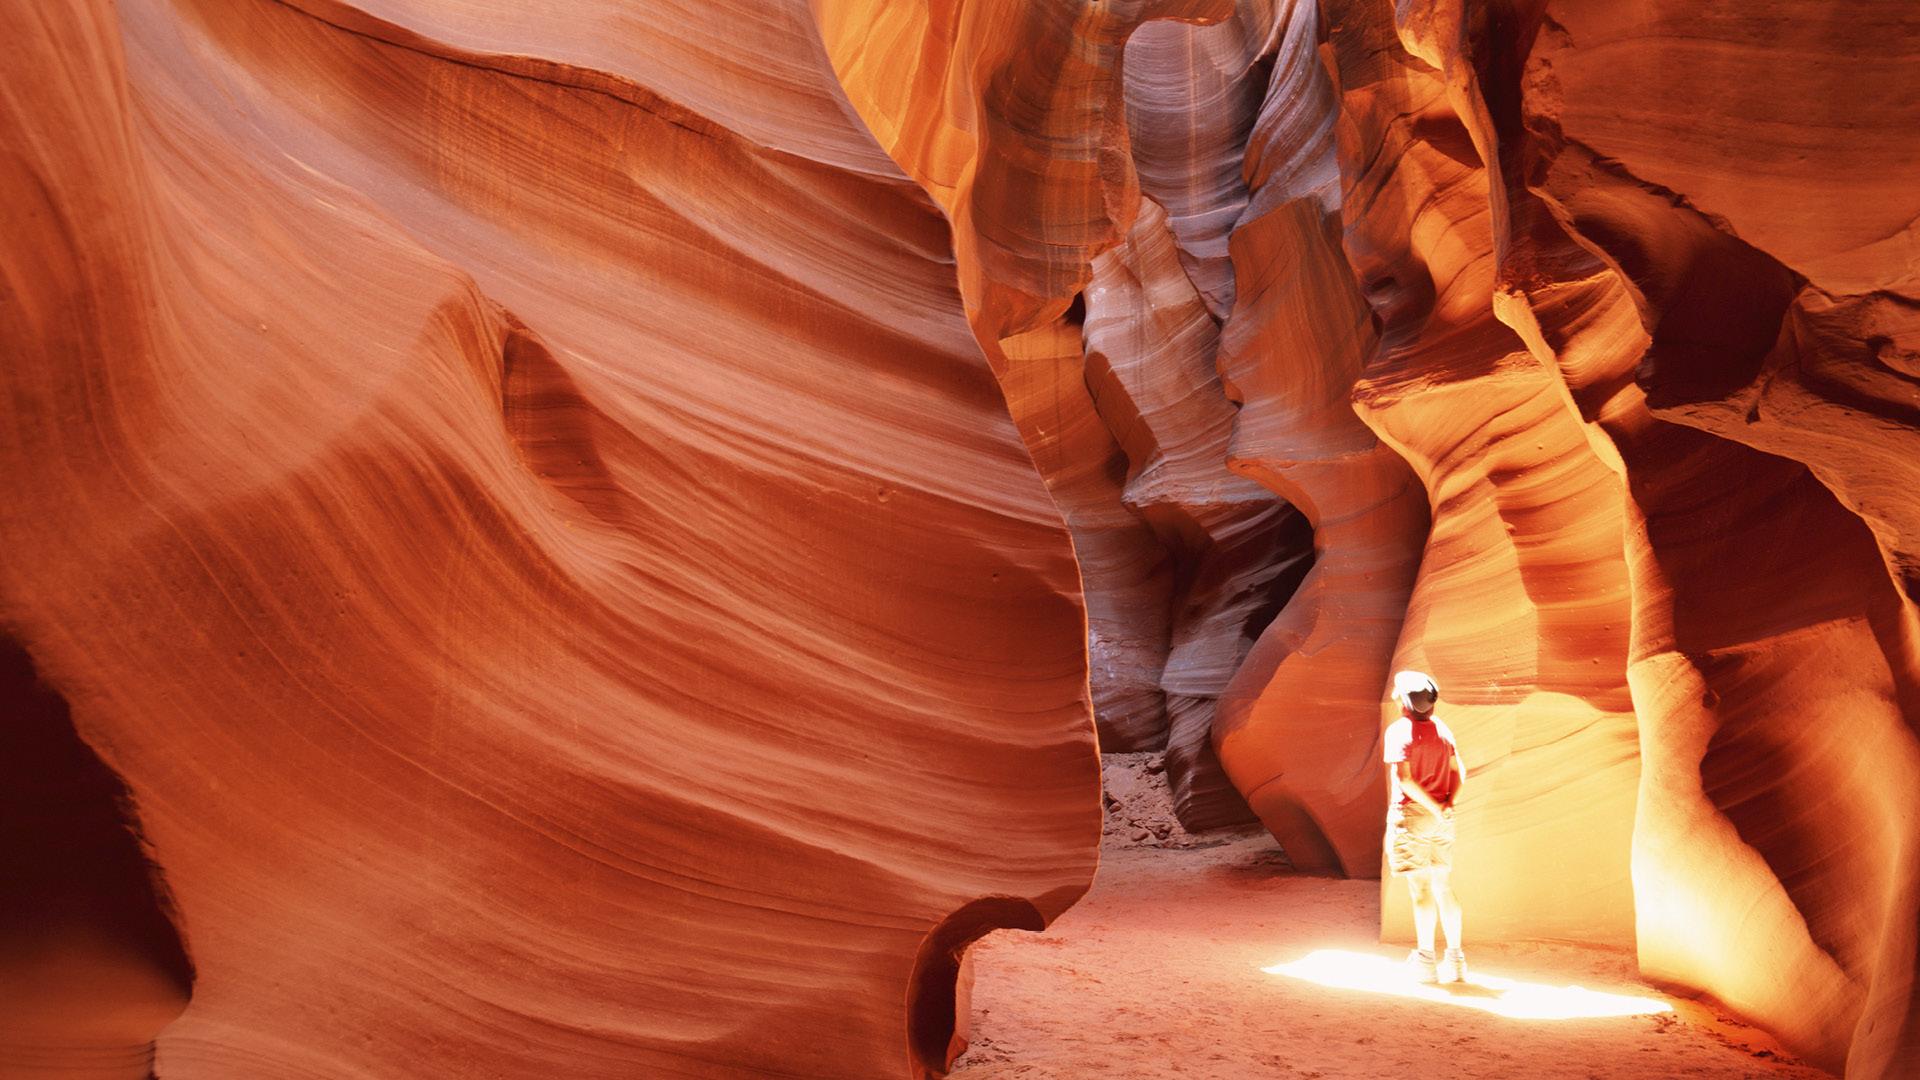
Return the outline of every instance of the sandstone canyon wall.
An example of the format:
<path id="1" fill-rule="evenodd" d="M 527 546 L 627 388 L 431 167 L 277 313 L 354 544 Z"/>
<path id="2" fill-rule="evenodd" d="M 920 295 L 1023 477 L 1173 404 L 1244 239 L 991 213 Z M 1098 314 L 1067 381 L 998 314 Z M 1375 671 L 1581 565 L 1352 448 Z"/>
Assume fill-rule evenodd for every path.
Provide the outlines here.
<path id="1" fill-rule="evenodd" d="M 1252 819 L 1243 798 L 1226 779 L 1211 743 L 1213 708 L 1255 640 L 1291 594 L 1309 557 L 1306 521 L 1282 500 L 1230 474 L 1222 452 L 1232 415 L 1214 373 L 1220 309 L 1232 284 L 1216 251 L 1190 281 L 1193 252 L 1221 248 L 1232 210 L 1212 205 L 1218 187 L 1233 188 L 1236 127 L 1213 125 L 1200 89 L 1219 75 L 1189 62 L 1180 23 L 1253 24 L 1225 0 L 1138 0 L 1112 5 L 1034 5 L 1014 0 L 901 6 L 820 0 L 822 36 L 848 98 L 891 156 L 940 203 L 953 223 L 955 265 L 976 335 L 1003 373 L 1033 363 L 1008 405 L 1075 533 L 1090 614 L 1096 699 L 1140 702 L 1131 688 L 1151 684 L 1158 699 L 1099 715 L 1104 748 L 1115 750 L 1165 749 L 1178 812 L 1189 828 L 1204 829 Z M 1068 476 L 1055 444 L 1097 420 L 1101 458 L 1124 468 L 1124 479 L 1095 486 Z M 1141 588 L 1145 544 L 1159 549 L 1162 576 Z M 1215 58 L 1227 66 L 1252 60 L 1243 46 Z M 1120 624 L 1106 613 L 1147 612 L 1152 620 Z"/>
<path id="2" fill-rule="evenodd" d="M 1359 4 L 1328 4 L 1330 67 L 1343 98 L 1344 248 L 1373 305 L 1384 343 L 1355 387 L 1356 408 L 1424 478 L 1437 512 L 1400 648 L 1405 658 L 1517 697 L 1512 732 L 1489 728 L 1468 701 L 1470 764 L 1490 734 L 1501 750 L 1462 810 L 1462 850 L 1528 861 L 1504 879 L 1463 854 L 1467 881 L 1546 908 L 1620 902 L 1619 852 L 1630 851 L 1634 938 L 1647 974 L 1707 991 L 1776 1029 L 1804 1055 L 1855 1076 L 1914 1072 L 1915 821 L 1902 796 L 1916 778 L 1912 590 L 1894 491 L 1916 397 L 1900 312 L 1911 311 L 1913 191 L 1876 189 L 1844 165 L 1866 142 L 1908 168 L 1919 154 L 1911 121 L 1920 93 L 1911 58 L 1920 23 L 1908 7 L 1766 9 L 1716 4 Z M 1469 613 L 1468 595 L 1487 619 L 1525 614 L 1528 624 L 1482 629 L 1450 660 L 1444 612 Z M 1500 534 L 1473 521 L 1490 501 L 1510 542 L 1514 567 L 1494 572 Z M 1534 656 L 1476 671 L 1507 640 Z M 1620 815 L 1639 772 L 1630 847 L 1621 844 Z M 1871 114 L 1842 139 L 1832 117 L 1849 109 Z M 1531 601 L 1491 602 L 1516 587 Z M 1485 409 L 1471 431 L 1455 421 Z"/>
<path id="3" fill-rule="evenodd" d="M 1432 671 L 1473 775 L 1460 810 L 1459 882 L 1473 937 L 1549 936 L 1635 947 L 1647 975 L 1719 998 L 1823 1066 L 1876 1079 L 1920 1072 L 1920 741 L 1920 457 L 1920 15 L 1910 5 L 1661 0 L 813 1 L 687 10 L 595 0 L 554 16 L 501 0 L 76 0 L 0 14 L 20 60 L 0 76 L 9 423 L 0 433 L 0 617 L 19 648 L 7 692 L 34 704 L 33 757 L 89 793 L 69 826 L 98 871 L 11 892 L 9 928 L 56 904 L 77 916 L 5 954 L 60 1002 L 123 986 L 112 1020 L 6 1050 L 90 1076 L 280 1075 L 897 1076 L 940 1070 L 963 1039 L 965 945 L 994 925 L 1043 926 L 1086 887 L 1099 838 L 1096 746 L 1165 751 L 1181 819 L 1195 829 L 1259 819 L 1299 867 L 1379 875 L 1385 687 L 1396 666 Z M 1382 928 L 1404 933 L 1404 891 L 1386 881 Z"/>
<path id="4" fill-rule="evenodd" d="M 1292 5 L 1270 47 L 1268 95 L 1243 159 L 1251 197 L 1228 239 L 1236 279 L 1220 369 L 1241 407 L 1230 459 L 1305 510 L 1316 524 L 1317 566 L 1241 670 L 1215 725 L 1225 767 L 1297 863 L 1371 873 L 1379 864 L 1378 689 L 1395 666 L 1436 672 L 1475 777 L 1461 811 L 1461 889 L 1479 932 L 1636 943 L 1648 974 L 1709 992 L 1774 1028 L 1810 1058 L 1861 1076 L 1913 1070 L 1914 820 L 1895 795 L 1914 781 L 1912 567 L 1900 505 L 1916 397 L 1909 356 L 1911 197 L 1844 176 L 1823 190 L 1806 149 L 1842 163 L 1866 151 L 1834 134 L 1834 111 L 1863 107 L 1889 158 L 1913 163 L 1913 18 L 1887 7 L 1842 30 L 1830 14 L 1795 16 L 1779 44 L 1730 6 L 1354 4 Z M 1801 94 L 1820 99 L 1810 118 L 1753 89 L 1782 49 Z M 1682 176 L 1765 226 L 1691 203 Z M 1403 891 L 1383 889 L 1386 927 L 1404 933 Z M 1827 33 L 1869 59 L 1857 76 L 1838 62 Z M 1617 143 L 1601 150 L 1572 135 L 1570 116 Z M 1755 204 L 1740 201 L 1745 175 L 1766 177 Z M 1424 508 L 1408 505 L 1408 470 L 1425 489 Z"/>
<path id="5" fill-rule="evenodd" d="M 7 6 L 5 331 L 4 502 L 5 618 L 85 741 L 124 783 L 193 972 L 187 1004 L 162 959 L 96 931 L 105 958 L 155 986 L 114 1032 L 95 1031 L 85 997 L 69 1001 L 67 1067 L 118 1052 L 120 1075 L 146 1075 L 134 1031 L 156 1032 L 159 1076 L 902 1076 L 951 1050 L 957 950 L 992 925 L 1041 926 L 1087 887 L 1101 822 L 1080 595 L 1071 547 L 965 319 L 945 222 L 846 109 L 804 6 L 751 6 L 689 22 L 614 3 L 535 17 L 519 4 L 132 3 Z"/>

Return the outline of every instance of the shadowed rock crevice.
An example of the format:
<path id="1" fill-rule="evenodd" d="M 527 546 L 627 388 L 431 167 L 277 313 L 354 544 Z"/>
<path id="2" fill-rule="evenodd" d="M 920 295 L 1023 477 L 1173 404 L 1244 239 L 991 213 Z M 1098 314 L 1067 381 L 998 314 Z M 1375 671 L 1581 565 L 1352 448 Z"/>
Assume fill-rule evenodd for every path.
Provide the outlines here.
<path id="1" fill-rule="evenodd" d="M 1274 70 L 1278 12 L 1242 3 L 1227 18 L 1207 25 L 1179 22 L 1146 23 L 1127 39 L 1123 80 L 1129 163 L 1138 180 L 1137 212 L 1122 242 L 1092 259 L 1086 342 L 1088 384 L 1102 418 L 1129 459 L 1124 501 L 1151 525 L 1173 561 L 1169 645 L 1161 680 L 1167 708 L 1166 771 L 1180 820 L 1191 831 L 1250 824 L 1256 817 L 1219 762 L 1214 733 L 1220 700 L 1260 636 L 1292 595 L 1312 564 L 1313 536 L 1306 518 L 1279 494 L 1228 464 L 1236 410 L 1220 374 L 1221 323 L 1234 309 L 1237 286 L 1228 240 L 1250 199 L 1245 151 Z"/>
<path id="2" fill-rule="evenodd" d="M 1104 749 L 1166 751 L 1182 820 L 1195 829 L 1251 820 L 1249 811 L 1217 766 L 1210 744 L 1213 708 L 1251 644 L 1249 611 L 1270 607 L 1271 586 L 1306 552 L 1280 546 L 1294 511 L 1273 493 L 1229 472 L 1225 449 L 1233 415 L 1214 367 L 1219 315 L 1232 301 L 1225 239 L 1244 197 L 1239 149 L 1265 86 L 1266 16 L 1215 1 L 1034 10 L 1007 3 L 871 12 L 850 1 L 820 5 L 821 33 L 849 100 L 892 157 L 943 207 L 954 226 L 955 262 L 976 335 L 1002 383 L 1010 412 L 1074 537 L 1089 610 L 1092 687 Z M 1179 176 L 1203 156 L 1206 184 L 1185 186 Z M 1209 53 L 1198 69 L 1189 65 L 1196 42 Z M 1215 119 L 1211 106 L 1224 95 L 1233 104 Z M 1174 213 L 1143 195 L 1152 186 Z M 1193 23 L 1221 31 L 1202 40 Z M 1009 36 L 979 34 L 998 24 Z"/>
<path id="3" fill-rule="evenodd" d="M 967 1046 L 971 998 L 972 972 L 965 956 L 967 947 L 996 929 L 1043 930 L 1047 921 L 1032 902 L 1017 897 L 986 897 L 969 902 L 944 919 L 924 940 L 915 961 L 907 1001 L 909 1052 L 918 1077 L 942 1077 Z"/>
<path id="4" fill-rule="evenodd" d="M 167 910 L 168 902 L 159 872 L 146 858 L 125 785 L 77 736 L 65 697 L 39 679 L 32 657 L 13 637 L 0 635 L 0 696 L 6 719 L 0 726 L 0 974 L 0 1075 L 109 1080 L 148 1077 L 156 1034 L 185 1008 L 193 986 L 194 970 Z"/>
<path id="5" fill-rule="evenodd" d="M 640 516 L 640 507 L 612 476 L 600 449 L 601 428 L 616 438 L 618 429 L 585 396 L 539 335 L 506 314 L 506 337 L 502 351 L 502 415 L 509 436 L 526 467 L 548 487 L 611 528 L 631 524 Z"/>
<path id="6" fill-rule="evenodd" d="M 1223 325 L 1217 364 L 1227 395 L 1237 404 L 1227 453 L 1232 469 L 1296 506 L 1311 525 L 1315 559 L 1289 603 L 1272 619 L 1221 697 L 1213 738 L 1229 775 L 1297 867 L 1369 876 L 1378 873 L 1382 787 L 1375 752 L 1381 697 L 1427 530 L 1426 495 L 1403 459 L 1355 417 L 1351 386 L 1378 349 L 1380 321 L 1340 240 L 1339 96 L 1322 51 L 1319 5 L 1292 7 L 1273 39 L 1272 61 L 1253 70 L 1264 77 L 1262 100 L 1242 153 L 1249 201 L 1231 230 L 1227 248 L 1235 278 L 1235 302 Z M 1403 296 L 1410 288 L 1381 276 L 1370 283 Z"/>
<path id="7" fill-rule="evenodd" d="M 98 752 L 127 790 L 21 750 L 16 862 L 120 869 L 153 895 L 125 912 L 65 895 L 149 896 L 107 883 L 13 881 L 9 969 L 34 996 L 1 1013 L 63 1070 L 217 1078 L 718 1075 L 840 1080 L 938 1071 L 964 1038 L 966 943 L 989 927 L 1053 920 L 1087 887 L 1099 857 L 1100 730 L 1148 749 L 1195 825 L 1255 812 L 1300 868 L 1379 871 L 1384 689 L 1397 666 L 1433 671 L 1468 760 L 1458 874 L 1474 938 L 1555 936 L 1636 948 L 1644 975 L 1708 992 L 1854 1080 L 1919 1073 L 1920 503 L 1920 186 L 1915 185 L 1920 9 L 1909 0 L 1486 0 L 1155 0 L 1037 5 L 1027 0 L 778 0 L 683 10 L 622 0 L 75 0 L 1 6 L 0 195 L 20 211 L 0 252 L 0 404 L 0 596 L 59 696 L 16 695 Z M 122 805 L 128 790 L 194 945 L 190 972 L 165 949 L 166 906 Z M 111 857 L 37 817 L 78 791 Z M 1391 886 L 1380 932 L 1408 928 Z"/>

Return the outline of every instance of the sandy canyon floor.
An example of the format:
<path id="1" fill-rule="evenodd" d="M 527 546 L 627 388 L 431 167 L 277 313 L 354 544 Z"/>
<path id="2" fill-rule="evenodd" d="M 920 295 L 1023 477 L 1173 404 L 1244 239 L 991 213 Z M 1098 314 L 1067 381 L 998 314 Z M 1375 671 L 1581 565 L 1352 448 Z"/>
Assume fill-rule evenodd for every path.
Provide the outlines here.
<path id="1" fill-rule="evenodd" d="M 1092 892 L 1045 933 L 999 932 L 974 946 L 973 1043 L 952 1074 L 957 1080 L 1149 1080 L 1161 1077 L 1218 1080 L 1419 1076 L 1426 1080 L 1497 1078 L 1715 1078 L 1826 1078 L 1830 1074 L 1792 1060 L 1764 1035 L 1698 1003 L 1666 995 L 1637 979 L 1630 955 L 1564 944 L 1478 945 L 1468 951 L 1473 968 L 1467 987 L 1421 987 L 1398 969 L 1406 951 L 1377 941 L 1378 884 L 1295 874 L 1265 834 L 1196 839 L 1172 827 L 1149 760 L 1140 756 L 1108 762 L 1109 820 L 1101 870 Z"/>

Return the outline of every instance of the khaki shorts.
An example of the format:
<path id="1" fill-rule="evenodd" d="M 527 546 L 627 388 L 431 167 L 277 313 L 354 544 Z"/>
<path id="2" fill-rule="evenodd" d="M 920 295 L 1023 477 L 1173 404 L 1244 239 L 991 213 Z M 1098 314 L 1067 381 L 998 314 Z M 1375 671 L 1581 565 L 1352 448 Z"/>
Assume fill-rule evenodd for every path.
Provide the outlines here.
<path id="1" fill-rule="evenodd" d="M 1391 874 L 1398 875 L 1430 868 L 1451 869 L 1455 831 L 1453 810 L 1449 808 L 1437 819 L 1423 807 L 1416 805 L 1392 808 L 1388 815 L 1387 844 L 1387 863 Z"/>

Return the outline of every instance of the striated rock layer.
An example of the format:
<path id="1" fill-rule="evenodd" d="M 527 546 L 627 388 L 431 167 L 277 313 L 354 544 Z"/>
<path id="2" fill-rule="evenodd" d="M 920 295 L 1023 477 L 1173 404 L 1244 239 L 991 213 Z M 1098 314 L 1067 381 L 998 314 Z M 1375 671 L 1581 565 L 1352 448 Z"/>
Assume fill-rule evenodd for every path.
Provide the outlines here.
<path id="1" fill-rule="evenodd" d="M 1180 199 L 1172 177 L 1204 159 L 1216 174 L 1234 146 L 1231 122 L 1203 146 L 1183 128 L 1194 114 L 1152 117 L 1145 89 L 1162 80 L 1207 84 L 1164 48 L 1195 22 L 1250 27 L 1264 8 L 1204 0 L 1038 7 L 999 0 L 918 6 L 821 3 L 822 36 L 850 100 L 890 154 L 939 202 L 954 225 L 956 266 L 973 328 L 1006 382 L 1027 388 L 1009 398 L 1016 421 L 1081 544 L 1094 652 L 1095 696 L 1112 704 L 1099 715 L 1104 746 L 1121 751 L 1165 747 L 1177 809 L 1188 828 L 1222 827 L 1251 817 L 1241 797 L 1227 782 L 1209 742 L 1215 704 L 1252 642 L 1291 592 L 1307 550 L 1304 522 L 1287 505 L 1227 472 L 1221 453 L 1230 414 L 1214 374 L 1218 306 L 1230 296 L 1231 278 L 1206 249 L 1220 244 L 1227 221 L 1218 213 L 1198 214 L 1205 190 L 1189 183 Z M 1097 438 L 1075 432 L 1087 418 L 1084 391 L 1128 465 L 1124 488 L 1116 492 L 1062 463 L 1059 443 L 1073 439 L 1092 450 Z M 1123 510 L 1146 522 L 1167 554 L 1165 606 L 1126 632 L 1106 613 L 1144 613 L 1159 586 L 1143 588 L 1138 568 L 1146 558 L 1115 512 Z M 1067 337 L 1083 317 L 1085 387 L 1073 385 Z M 1165 697 L 1161 718 L 1142 716 L 1137 689 L 1150 676 Z M 1171 220 L 1141 191 L 1144 185 L 1181 208 Z M 1250 62 L 1244 49 L 1222 51 L 1221 65 Z M 1130 62 L 1135 37 L 1149 41 L 1140 63 Z M 1134 131 L 1141 137 L 1142 170 L 1135 171 Z M 1157 658 L 1144 646 L 1164 627 Z"/>
<path id="2" fill-rule="evenodd" d="M 1920 272 L 1919 15 L 1910 4 L 1691 0 L 1122 0 L 1106 3 L 788 1 L 702 10 L 588 0 L 559 13 L 500 0 L 75 0 L 0 13 L 14 61 L 0 77 L 6 424 L 0 426 L 0 589 L 12 738 L 0 946 L 17 990 L 0 1028 L 0 1066 L 91 1076 L 902 1076 L 939 1072 L 965 1043 L 966 945 L 992 926 L 1042 926 L 1087 887 L 1099 831 L 1097 749 L 1163 752 L 1180 819 L 1194 829 L 1258 816 L 1298 867 L 1379 873 L 1385 687 L 1396 666 L 1432 671 L 1473 774 L 1458 820 L 1469 935 L 1632 943 L 1649 976 L 1718 997 L 1820 1064 L 1868 1079 L 1920 1073 L 1920 738 Z M 1384 932 L 1404 934 L 1403 891 L 1384 884 Z M 46 836 L 74 853 L 75 874 L 47 873 Z"/>
<path id="3" fill-rule="evenodd" d="M 1356 388 L 1360 411 L 1424 476 L 1437 508 L 1433 532 L 1401 650 L 1456 685 L 1514 687 L 1426 647 L 1448 633 L 1419 622 L 1447 609 L 1451 579 L 1471 586 L 1472 605 L 1509 618 L 1528 606 L 1490 600 L 1519 577 L 1535 620 L 1503 634 L 1494 622 L 1470 644 L 1476 661 L 1515 637 L 1539 651 L 1533 686 L 1576 699 L 1522 700 L 1516 716 L 1566 740 L 1541 743 L 1515 787 L 1552 784 L 1507 811 L 1517 823 L 1588 812 L 1578 836 L 1616 837 L 1633 764 L 1620 754 L 1619 674 L 1629 687 L 1640 758 L 1631 847 L 1635 939 L 1648 974 L 1707 991 L 1776 1029 L 1798 1052 L 1854 1076 L 1904 1076 L 1916 1068 L 1914 819 L 1901 796 L 1916 780 L 1914 622 L 1899 496 L 1902 383 L 1897 361 L 1907 286 L 1894 257 L 1913 213 L 1888 194 L 1842 214 L 1801 165 L 1805 149 L 1833 135 L 1820 110 L 1864 108 L 1869 127 L 1911 116 L 1913 16 L 1887 5 L 1846 32 L 1864 61 L 1857 70 L 1832 58 L 1827 12 L 1756 19 L 1748 7 L 1707 3 L 1388 6 L 1357 2 L 1332 9 L 1330 44 L 1345 105 L 1346 250 L 1379 315 L 1384 347 Z M 1493 532 L 1450 559 L 1446 547 L 1491 500 L 1512 539 L 1517 566 L 1499 570 Z M 1462 852 L 1485 850 L 1497 822 L 1483 793 L 1508 767 L 1483 772 L 1462 813 Z M 1625 591 L 1603 553 L 1614 545 L 1593 523 L 1615 513 L 1624 524 Z M 1557 909 L 1567 866 L 1521 893 Z M 1454 435 L 1433 423 L 1477 408 L 1482 419 Z M 1628 616 L 1623 672 L 1612 665 L 1621 609 Z M 1441 412 L 1450 387 L 1471 381 L 1477 392 Z M 1526 347 L 1519 350 L 1485 319 L 1489 309 Z M 1817 100 L 1811 117 L 1782 104 Z M 1911 139 L 1892 155 L 1911 163 Z"/>
<path id="4" fill-rule="evenodd" d="M 1434 515 L 1393 664 L 1433 672 L 1446 689 L 1444 717 L 1461 741 L 1472 782 L 1459 811 L 1461 892 L 1482 932 L 1502 937 L 1528 933 L 1629 945 L 1633 939 L 1629 854 L 1638 769 L 1634 717 L 1627 690 L 1628 601 L 1620 482 L 1591 447 L 1553 372 L 1495 315 L 1489 180 L 1454 73 L 1422 64 L 1406 20 L 1396 26 L 1383 6 L 1359 5 L 1341 11 L 1329 42 L 1342 95 L 1340 130 L 1345 250 L 1379 324 L 1380 342 L 1355 388 L 1356 409 L 1422 478 Z M 1383 890 L 1385 918 L 1405 918 L 1406 891 L 1391 884 Z"/>
<path id="5" fill-rule="evenodd" d="M 1902 1076 L 1920 1069 L 1920 1008 L 1913 993 L 1920 906 L 1919 828 L 1907 794 L 1920 779 L 1920 671 L 1912 598 L 1910 443 L 1920 385 L 1897 357 L 1911 352 L 1920 267 L 1913 258 L 1914 191 L 1874 185 L 1920 160 L 1909 133 L 1920 106 L 1912 59 L 1920 18 L 1907 5 L 1869 4 L 1838 24 L 1825 9 L 1770 9 L 1764 28 L 1744 5 L 1652 4 L 1630 21 L 1597 4 L 1552 4 L 1538 23 L 1517 22 L 1505 47 L 1524 60 L 1507 137 L 1530 198 L 1515 202 L 1548 254 L 1571 242 L 1586 250 L 1533 280 L 1568 294 L 1534 303 L 1547 347 L 1582 357 L 1580 405 L 1617 446 L 1641 521 L 1628 539 L 1636 603 L 1631 679 L 1648 773 L 1635 826 L 1641 963 L 1650 974 L 1707 989 L 1778 1030 L 1800 1051 L 1851 1076 Z M 1608 334 L 1583 334 L 1581 309 L 1608 311 Z M 1682 100 L 1692 120 L 1659 122 Z M 1877 163 L 1856 172 L 1848 160 L 1865 153 Z M 1595 64 L 1600 49 L 1634 58 Z"/>
<path id="6" fill-rule="evenodd" d="M 1223 327 L 1220 372 L 1240 408 L 1229 447 L 1231 464 L 1299 506 L 1314 528 L 1315 564 L 1295 595 L 1262 636 L 1222 697 L 1214 734 L 1224 766 L 1296 866 L 1370 876 L 1378 873 L 1385 792 L 1377 751 L 1382 693 L 1427 526 L 1426 503 L 1407 465 L 1360 422 L 1350 407 L 1351 386 L 1377 343 L 1370 314 L 1338 244 L 1339 189 L 1333 132 L 1337 103 L 1317 53 L 1318 13 L 1313 4 L 1290 5 L 1271 65 L 1271 83 L 1250 136 L 1246 173 L 1251 201 L 1229 240 L 1236 281 L 1236 305 Z"/>
<path id="7" fill-rule="evenodd" d="M 1183 824 L 1194 830 L 1252 821 L 1252 813 L 1224 776 L 1210 737 L 1217 703 L 1251 646 L 1292 594 L 1310 561 L 1312 535 L 1303 516 L 1261 485 L 1226 471 L 1226 450 L 1234 414 L 1216 370 L 1220 330 L 1180 263 L 1165 214 L 1147 199 L 1126 243 L 1097 259 L 1087 298 L 1086 375 L 1095 403 L 1131 462 L 1122 500 L 1152 526 L 1178 567 L 1166 662 L 1160 681 L 1169 717 L 1167 769 Z"/>
<path id="8" fill-rule="evenodd" d="M 1176 572 L 1174 558 L 1146 522 L 1123 500 L 1127 457 L 1102 418 L 1089 388 L 1079 320 L 1065 316 L 1038 328 L 1001 339 L 988 351 L 1006 391 L 1008 408 L 1072 535 L 1087 603 L 1089 683 L 1102 752 L 1121 753 L 1162 749 L 1168 738 L 1168 714 L 1162 676 L 1167 660 Z"/>
<path id="9" fill-rule="evenodd" d="M 1101 824 L 1081 606 L 1071 547 L 965 321 L 942 217 L 850 117 L 802 5 L 714 11 L 696 28 L 614 4 L 532 16 L 516 5 L 129 2 L 7 8 L 5 252 L 8 423 L 0 427 L 4 520 L 4 614 L 47 681 L 72 703 L 72 726 L 125 783 L 193 968 L 192 1000 L 157 1040 L 161 1076 L 901 1076 L 952 1052 L 958 950 L 993 925 L 1041 926 L 1087 887 Z M 73 1015 L 74 1072 L 95 1036 Z"/>
<path id="10" fill-rule="evenodd" d="M 1225 767 L 1296 861 L 1369 873 L 1379 864 L 1378 706 L 1388 669 L 1415 665 L 1438 675 L 1475 779 L 1461 808 L 1460 876 L 1473 934 L 1574 936 L 1636 943 L 1648 974 L 1711 993 L 1781 1033 L 1800 1053 L 1854 1076 L 1901 1076 L 1920 1067 L 1915 1048 L 1916 822 L 1906 804 L 1917 759 L 1911 438 L 1920 417 L 1913 344 L 1912 189 L 1885 187 L 1888 165 L 1912 166 L 1913 60 L 1920 27 L 1905 6 L 1869 5 L 1833 41 L 1834 13 L 1818 6 L 1761 18 L 1732 3 L 1405 5 L 1358 0 L 1289 6 L 1244 164 L 1249 200 L 1230 236 L 1235 278 L 1221 369 L 1241 406 L 1233 458 L 1315 519 L 1317 567 L 1241 668 L 1215 727 Z M 1410 467 L 1432 514 L 1390 509 Z M 1401 889 L 1384 890 L 1388 933 L 1405 933 Z M 1317 577 L 1364 558 L 1331 599 Z M 1329 515 L 1322 501 L 1335 491 L 1355 510 Z M 1347 681 L 1295 680 L 1317 666 Z M 1335 522 L 1355 523 L 1344 556 Z"/>
<path id="11" fill-rule="evenodd" d="M 1169 713 L 1168 774 L 1184 824 L 1194 829 L 1252 820 L 1254 816 L 1219 764 L 1211 733 L 1220 700 L 1254 643 L 1293 594 L 1311 562 L 1312 531 L 1304 516 L 1258 483 L 1231 473 L 1226 454 L 1235 413 L 1219 375 L 1221 320 L 1233 304 L 1233 269 L 1226 257 L 1227 235 L 1247 198 L 1238 163 L 1257 108 L 1275 12 L 1265 3 L 1241 0 L 1227 17 L 1209 24 L 1162 21 L 1140 26 L 1128 40 L 1123 75 L 1130 152 L 1141 190 L 1137 216 L 1124 242 L 1095 260 L 1089 292 L 1088 361 L 1098 403 L 1132 460 L 1127 496 L 1164 539 L 1181 572 L 1163 680 Z"/>

